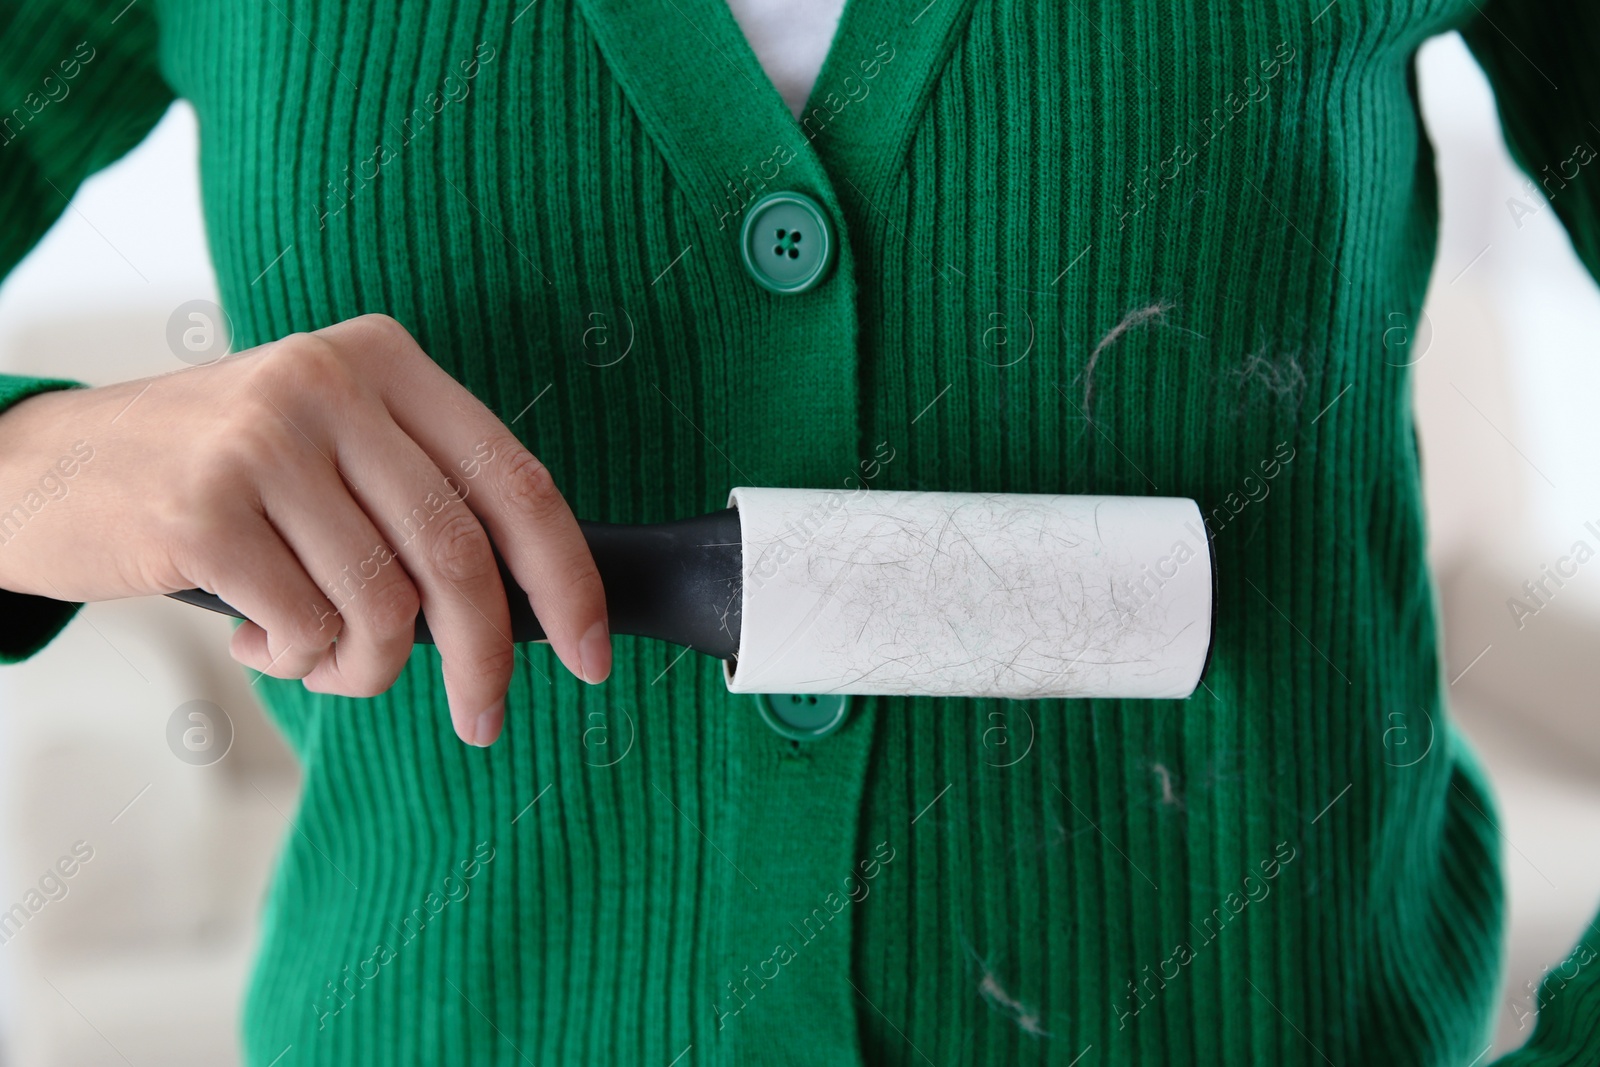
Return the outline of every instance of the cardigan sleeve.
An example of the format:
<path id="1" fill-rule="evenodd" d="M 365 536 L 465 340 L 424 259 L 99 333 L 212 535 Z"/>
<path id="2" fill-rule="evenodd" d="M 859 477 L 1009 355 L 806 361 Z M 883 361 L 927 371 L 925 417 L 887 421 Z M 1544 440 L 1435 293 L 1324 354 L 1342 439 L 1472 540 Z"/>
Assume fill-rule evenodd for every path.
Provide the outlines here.
<path id="1" fill-rule="evenodd" d="M 65 210 L 72 195 L 87 177 L 124 155 L 147 134 L 175 96 L 158 70 L 156 29 L 149 0 L 0 0 L 0 225 L 0 279 L 8 275 Z M 65 626 L 80 605 L 0 589 L 0 663 L 16 663 L 40 650 Z M 46 390 L 79 387 L 84 383 L 58 378 L 0 374 L 0 415 L 19 401 Z M 0 538 L 6 534 L 0 513 Z M 1 512 L 12 502 L 0 502 Z"/>
<path id="2" fill-rule="evenodd" d="M 1487 0 L 1474 6 L 1478 11 L 1462 33 L 1494 89 L 1507 145 L 1515 162 L 1538 187 L 1565 227 L 1577 254 L 1592 275 L 1600 281 L 1600 125 L 1600 5 L 1593 0 Z M 1570 954 L 1547 968 L 1534 996 L 1533 1033 L 1524 1047 L 1497 1060 L 1496 1067 L 1548 1067 L 1593 1063 L 1600 1045 L 1600 918 L 1594 919 Z"/>
<path id="3" fill-rule="evenodd" d="M 1511 155 L 1561 219 L 1583 264 L 1600 281 L 1600 124 L 1600 5 L 1591 0 L 1491 0 L 1474 6 L 1481 12 L 1463 29 L 1463 36 L 1494 88 L 1505 139 Z"/>

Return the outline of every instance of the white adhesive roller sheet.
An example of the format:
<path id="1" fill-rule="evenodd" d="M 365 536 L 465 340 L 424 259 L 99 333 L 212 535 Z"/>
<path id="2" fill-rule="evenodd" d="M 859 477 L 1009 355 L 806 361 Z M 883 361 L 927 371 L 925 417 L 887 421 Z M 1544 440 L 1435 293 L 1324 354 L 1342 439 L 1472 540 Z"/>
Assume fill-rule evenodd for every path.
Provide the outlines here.
<path id="1" fill-rule="evenodd" d="M 1197 686 L 1212 640 L 1213 564 L 1202 515 L 1195 501 L 1180 498 L 740 488 L 731 491 L 728 504 L 738 509 L 743 545 L 741 629 L 737 659 L 724 661 L 727 686 L 734 693 L 825 693 L 1009 697 L 1187 698 Z"/>

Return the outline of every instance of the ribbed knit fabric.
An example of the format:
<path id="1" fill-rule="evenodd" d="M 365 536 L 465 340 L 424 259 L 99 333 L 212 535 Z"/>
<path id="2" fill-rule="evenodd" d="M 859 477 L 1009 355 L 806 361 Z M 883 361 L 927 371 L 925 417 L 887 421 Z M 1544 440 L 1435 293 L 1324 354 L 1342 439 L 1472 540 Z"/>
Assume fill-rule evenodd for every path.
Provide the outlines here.
<path id="1" fill-rule="evenodd" d="M 0 104 L 29 112 L 0 135 L 0 269 L 21 258 L 85 176 L 132 146 L 176 94 L 197 108 L 207 231 L 240 348 L 376 310 L 396 316 L 550 465 L 578 515 L 617 522 L 659 521 L 721 507 L 734 484 L 839 487 L 882 454 L 873 488 L 1190 495 L 1209 515 L 1218 566 L 1216 647 L 1204 688 L 1184 703 L 857 699 L 846 727 L 816 744 L 791 745 L 723 687 L 718 663 L 656 643 L 619 637 L 613 677 L 595 689 L 573 681 L 544 645 L 523 648 L 503 739 L 477 751 L 452 736 L 433 649 L 419 649 L 393 690 L 371 701 L 318 696 L 268 678 L 258 688 L 305 766 L 305 793 L 273 884 L 242 1034 L 250 1064 L 812 1065 L 1209 1063 L 1479 1065 L 1490 1039 L 1503 918 L 1498 839 L 1487 787 L 1445 708 L 1406 369 L 1385 356 L 1383 331 L 1420 308 L 1434 254 L 1437 191 L 1410 63 L 1426 37 L 1462 26 L 1495 81 L 1517 158 L 1539 178 L 1600 138 L 1600 13 L 1591 2 L 1438 0 L 851 1 L 801 124 L 766 80 L 722 0 L 452 0 L 424 5 L 352 0 L 0 0 Z M 842 251 L 831 278 L 809 294 L 777 297 L 752 283 L 735 252 L 744 205 L 763 188 L 804 191 L 834 215 Z M 1600 1059 L 1600 967 L 1553 968 L 1533 1042 L 1507 1064 L 1578 1064 Z M 1600 270 L 1600 167 L 1549 187 L 1587 265 Z M 65 619 L 59 606 L 14 594 L 4 601 L 7 658 L 36 650 Z M 82 40 L 95 50 L 60 102 L 25 103 Z"/>

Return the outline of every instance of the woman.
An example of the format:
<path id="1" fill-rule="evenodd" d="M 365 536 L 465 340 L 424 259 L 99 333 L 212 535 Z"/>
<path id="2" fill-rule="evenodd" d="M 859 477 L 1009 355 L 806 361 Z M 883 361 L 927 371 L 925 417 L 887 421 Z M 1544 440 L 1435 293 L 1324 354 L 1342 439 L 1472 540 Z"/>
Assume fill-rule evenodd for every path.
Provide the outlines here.
<path id="1" fill-rule="evenodd" d="M 11 500 L 82 442 L 81 490 L 31 516 L 0 553 L 4 653 L 16 661 L 47 643 L 79 602 L 205 586 L 248 613 L 231 646 L 305 765 L 305 794 L 270 897 L 243 1035 L 249 1063 L 811 1064 L 1478 1063 L 1487 1044 L 1500 954 L 1498 847 L 1482 775 L 1445 716 L 1405 369 L 1383 358 L 1382 332 L 1420 306 L 1435 248 L 1435 186 L 1409 63 L 1426 37 L 1460 27 L 1495 81 L 1514 151 L 1535 180 L 1598 136 L 1600 12 L 1574 3 L 1378 0 L 1230 5 L 949 0 L 846 4 L 809 98 L 790 112 L 722 0 L 419 4 L 6 1 L 1 266 L 13 266 L 86 176 L 132 147 L 177 95 L 198 111 L 206 221 L 239 355 L 153 380 L 84 390 L 62 381 L 4 379 L 0 485 Z M 714 661 L 607 633 L 602 589 L 572 517 L 648 523 L 720 508 L 731 485 L 850 486 L 1189 496 L 1208 514 L 1221 604 L 1206 687 L 1186 702 L 848 698 L 810 723 L 777 700 L 729 695 Z M 1579 967 L 1511 1063 L 1577 1063 L 1596 1040 L 1596 979 Z M 1552 199 L 1588 266 L 1600 270 L 1600 184 L 1578 167 Z M 489 544 L 499 548 L 551 635 L 550 646 L 511 644 Z M 1440 723 L 1441 742 L 1403 768 L 1384 746 L 1393 713 Z M 440 644 L 410 647 L 419 607 Z"/>

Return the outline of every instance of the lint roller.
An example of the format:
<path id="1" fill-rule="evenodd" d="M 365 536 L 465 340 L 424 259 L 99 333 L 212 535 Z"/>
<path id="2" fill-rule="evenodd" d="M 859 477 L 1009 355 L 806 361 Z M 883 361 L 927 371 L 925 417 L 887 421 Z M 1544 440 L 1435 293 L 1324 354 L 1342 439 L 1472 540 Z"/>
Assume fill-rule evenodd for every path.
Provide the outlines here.
<path id="1" fill-rule="evenodd" d="M 648 526 L 579 522 L 605 586 L 612 633 L 662 639 L 722 659 L 726 688 L 735 693 L 819 693 L 987 697 L 1183 699 L 1198 687 L 1214 633 L 1214 560 L 1200 507 L 1187 498 L 764 488 L 733 488 L 725 511 Z M 545 639 L 537 618 L 502 563 L 516 642 Z M 210 594 L 190 589 L 173 597 L 237 617 L 241 614 Z M 418 616 L 416 641 L 432 643 L 425 619 Z"/>

